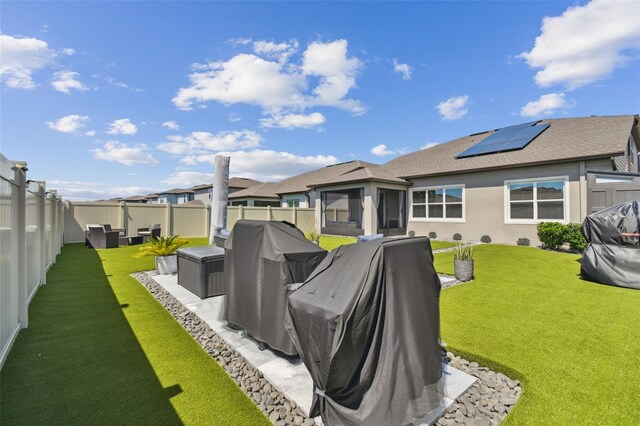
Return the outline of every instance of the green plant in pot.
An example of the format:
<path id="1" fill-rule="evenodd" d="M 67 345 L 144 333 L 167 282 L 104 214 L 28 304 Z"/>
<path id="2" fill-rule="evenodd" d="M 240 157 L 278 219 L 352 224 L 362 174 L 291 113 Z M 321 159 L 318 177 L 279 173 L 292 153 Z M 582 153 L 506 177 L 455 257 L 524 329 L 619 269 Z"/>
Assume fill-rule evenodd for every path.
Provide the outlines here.
<path id="1" fill-rule="evenodd" d="M 468 281 L 472 280 L 474 276 L 473 271 L 474 271 L 473 248 L 471 245 L 458 244 L 454 249 L 454 270 L 456 279 L 460 281 Z"/>
<path id="2" fill-rule="evenodd" d="M 173 274 L 177 273 L 177 260 L 176 251 L 181 247 L 188 243 L 189 241 L 177 235 L 176 236 L 164 237 L 158 237 L 150 238 L 148 242 L 144 246 L 140 247 L 138 253 L 134 256 L 138 258 L 149 256 L 155 256 L 156 270 L 158 274 L 163 275 Z"/>

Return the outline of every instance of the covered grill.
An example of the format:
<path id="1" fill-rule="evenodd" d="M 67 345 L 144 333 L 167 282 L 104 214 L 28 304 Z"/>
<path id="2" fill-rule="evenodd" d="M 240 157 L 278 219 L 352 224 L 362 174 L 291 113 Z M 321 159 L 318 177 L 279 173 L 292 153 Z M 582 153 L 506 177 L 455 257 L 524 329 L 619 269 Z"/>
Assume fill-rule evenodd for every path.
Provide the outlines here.
<path id="1" fill-rule="evenodd" d="M 285 329 L 284 322 L 287 299 L 290 293 L 296 288 L 296 284 L 302 283 L 327 255 L 326 251 L 305 238 L 304 234 L 292 224 L 286 222 L 247 220 L 239 220 L 234 226 L 225 244 L 226 251 L 224 264 L 227 311 L 227 319 L 230 324 L 245 329 L 251 337 L 287 355 L 297 355 L 296 349 Z"/>
<path id="2" fill-rule="evenodd" d="M 586 217 L 582 226 L 582 231 L 588 243 L 583 255 L 581 263 L 581 274 L 583 278 L 600 283 L 630 288 L 640 289 L 640 201 L 634 200 L 607 208 Z"/>
<path id="3" fill-rule="evenodd" d="M 331 252 L 299 289 L 289 297 L 286 325 L 313 380 L 315 388 L 311 416 L 321 415 L 325 425 L 399 425 L 410 419 L 418 406 L 425 405 L 423 399 L 430 395 L 426 388 L 441 378 L 441 354 L 439 344 L 439 297 L 441 285 L 433 266 L 433 257 L 428 238 L 380 239 L 365 243 L 343 246 Z"/>

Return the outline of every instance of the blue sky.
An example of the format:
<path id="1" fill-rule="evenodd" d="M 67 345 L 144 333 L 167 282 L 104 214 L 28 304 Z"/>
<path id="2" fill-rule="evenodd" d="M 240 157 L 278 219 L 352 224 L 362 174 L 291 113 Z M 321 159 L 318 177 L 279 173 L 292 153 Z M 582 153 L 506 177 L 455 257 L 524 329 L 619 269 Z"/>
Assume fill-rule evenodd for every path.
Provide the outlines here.
<path id="1" fill-rule="evenodd" d="M 275 180 L 335 162 L 356 158 L 381 164 L 400 154 L 472 133 L 547 117 L 630 114 L 640 113 L 640 2 L 594 2 L 374 2 L 333 3 L 93 2 L 2 2 L 1 19 L 0 149 L 7 158 L 29 162 L 30 178 L 46 180 L 66 198 L 91 199 L 133 195 L 210 181 L 214 154 L 230 152 L 232 174 L 264 180 Z"/>

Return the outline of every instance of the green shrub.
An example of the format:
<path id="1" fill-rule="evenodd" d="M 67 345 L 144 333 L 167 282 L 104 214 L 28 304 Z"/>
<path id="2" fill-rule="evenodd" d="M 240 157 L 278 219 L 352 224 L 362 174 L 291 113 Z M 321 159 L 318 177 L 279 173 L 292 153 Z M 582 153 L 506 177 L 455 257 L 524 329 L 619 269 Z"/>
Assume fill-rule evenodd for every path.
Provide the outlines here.
<path id="1" fill-rule="evenodd" d="M 581 231 L 581 224 L 573 223 L 565 225 L 565 242 L 569 244 L 571 250 L 583 252 L 585 248 L 587 243 Z"/>
<path id="2" fill-rule="evenodd" d="M 473 260 L 473 247 L 474 246 L 458 243 L 454 249 L 454 259 L 459 260 Z"/>
<path id="3" fill-rule="evenodd" d="M 428 237 L 431 239 L 436 239 L 437 237 L 437 233 L 432 231 L 428 233 Z"/>
<path id="4" fill-rule="evenodd" d="M 528 238 L 524 237 L 517 239 L 517 245 L 520 246 L 530 246 L 530 241 Z"/>
<path id="5" fill-rule="evenodd" d="M 488 235 L 483 235 L 480 240 L 483 243 L 491 243 L 491 237 Z"/>
<path id="6" fill-rule="evenodd" d="M 565 240 L 565 225 L 555 222 L 542 222 L 537 225 L 537 231 L 538 237 L 541 242 L 545 248 L 552 249 L 558 249 L 564 244 Z"/>
<path id="7" fill-rule="evenodd" d="M 462 240 L 462 238 L 461 234 L 457 233 L 453 234 L 453 240 L 458 241 Z"/>
<path id="8" fill-rule="evenodd" d="M 139 248 L 138 253 L 133 257 L 140 258 L 147 256 L 169 256 L 175 254 L 179 248 L 188 243 L 188 240 L 183 238 L 178 235 L 174 235 L 176 236 L 164 237 L 163 236 L 150 238 L 146 244 Z"/>
<path id="9" fill-rule="evenodd" d="M 416 234 L 414 230 L 411 230 L 408 232 L 408 236 L 411 237 L 415 237 Z"/>

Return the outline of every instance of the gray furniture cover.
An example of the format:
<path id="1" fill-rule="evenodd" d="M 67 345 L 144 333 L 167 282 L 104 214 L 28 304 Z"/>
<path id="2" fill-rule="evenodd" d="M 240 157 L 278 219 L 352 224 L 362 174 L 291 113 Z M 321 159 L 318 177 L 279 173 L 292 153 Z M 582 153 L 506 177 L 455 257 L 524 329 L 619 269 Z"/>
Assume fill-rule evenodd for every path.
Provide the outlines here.
<path id="1" fill-rule="evenodd" d="M 439 345 L 439 297 L 441 284 L 433 266 L 433 257 L 427 237 L 394 239 L 386 238 L 365 243 L 342 246 L 332 251 L 304 283 L 289 299 L 286 326 L 313 380 L 315 386 L 311 416 L 321 415 L 325 425 L 398 425 L 410 420 L 416 409 L 429 399 L 425 387 L 438 381 L 441 376 L 441 353 Z"/>
<path id="2" fill-rule="evenodd" d="M 300 230 L 290 223 L 273 221 L 239 220 L 234 226 L 225 244 L 226 253 L 224 266 L 227 319 L 230 324 L 245 329 L 250 336 L 266 345 L 287 355 L 297 355 L 296 349 L 284 326 L 287 299 L 297 283 L 302 283 L 324 258 L 328 252 L 306 239 Z"/>
<path id="3" fill-rule="evenodd" d="M 636 289 L 640 289 L 640 202 L 635 200 L 613 206 L 587 216 L 582 225 L 582 231 L 588 243 L 583 254 L 581 265 L 581 276 L 585 279 L 605 284 Z"/>
<path id="4" fill-rule="evenodd" d="M 197 247 L 190 247 L 177 250 L 177 260 L 178 272 L 177 274 L 178 284 L 200 297 L 202 299 L 224 294 L 224 258 L 225 252 L 223 248 L 211 246 L 201 246 Z"/>

